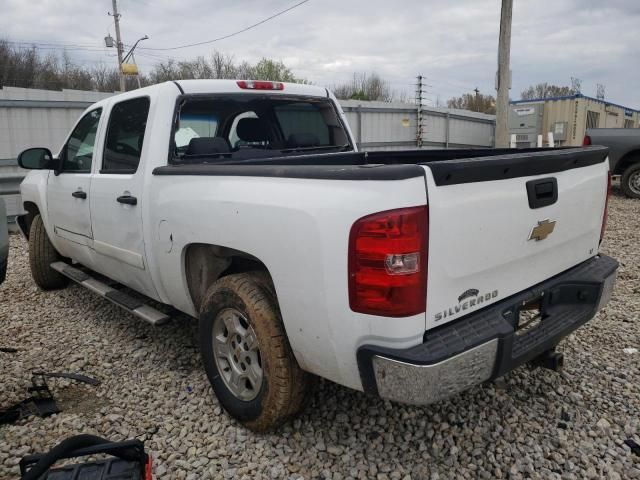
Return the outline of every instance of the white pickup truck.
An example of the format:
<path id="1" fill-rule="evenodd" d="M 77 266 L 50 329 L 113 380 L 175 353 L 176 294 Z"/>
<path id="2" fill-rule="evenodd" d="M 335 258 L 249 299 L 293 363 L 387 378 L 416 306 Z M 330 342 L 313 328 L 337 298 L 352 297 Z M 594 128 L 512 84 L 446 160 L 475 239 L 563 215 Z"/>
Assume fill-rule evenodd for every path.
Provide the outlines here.
<path id="1" fill-rule="evenodd" d="M 202 361 L 217 397 L 226 410 L 249 428 L 262 431 L 280 424 L 301 409 L 312 374 L 395 401 L 424 405 L 497 377 L 528 361 L 558 369 L 563 357 L 553 350 L 560 340 L 593 317 L 611 297 L 618 262 L 597 252 L 605 229 L 609 179 L 606 147 L 528 150 L 429 150 L 358 152 L 341 107 L 329 91 L 315 86 L 259 81 L 193 80 L 164 83 L 114 96 L 92 105 L 77 123 L 58 155 L 39 147 L 20 154 L 19 165 L 32 170 L 20 186 L 25 214 L 17 220 L 28 240 L 32 277 L 43 290 L 62 287 L 71 279 L 151 323 L 167 321 L 167 315 L 148 304 L 147 297 L 198 318 Z"/>

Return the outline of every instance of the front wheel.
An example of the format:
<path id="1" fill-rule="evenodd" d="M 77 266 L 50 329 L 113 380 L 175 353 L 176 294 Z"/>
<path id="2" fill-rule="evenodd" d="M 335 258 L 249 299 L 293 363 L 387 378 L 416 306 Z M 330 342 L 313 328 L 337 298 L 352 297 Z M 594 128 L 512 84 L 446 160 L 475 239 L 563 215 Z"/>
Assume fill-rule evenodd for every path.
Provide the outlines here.
<path id="1" fill-rule="evenodd" d="M 621 188 L 623 192 L 627 197 L 632 198 L 640 198 L 640 163 L 636 163 L 628 167 L 623 174 L 621 178 Z"/>
<path id="2" fill-rule="evenodd" d="M 249 429 L 256 431 L 265 431 L 280 425 L 301 410 L 309 387 L 310 376 L 299 367 L 288 342 L 275 297 L 265 285 L 261 274 L 256 272 L 228 275 L 215 282 L 207 292 L 201 308 L 199 326 L 200 349 L 206 372 L 215 393 L 225 410 Z"/>
<path id="3" fill-rule="evenodd" d="M 49 266 L 55 262 L 60 261 L 62 258 L 50 241 L 41 217 L 38 213 L 33 219 L 30 227 L 29 236 L 29 260 L 32 277 L 37 285 L 44 290 L 50 290 L 65 287 L 68 283 L 68 278 L 53 269 Z"/>

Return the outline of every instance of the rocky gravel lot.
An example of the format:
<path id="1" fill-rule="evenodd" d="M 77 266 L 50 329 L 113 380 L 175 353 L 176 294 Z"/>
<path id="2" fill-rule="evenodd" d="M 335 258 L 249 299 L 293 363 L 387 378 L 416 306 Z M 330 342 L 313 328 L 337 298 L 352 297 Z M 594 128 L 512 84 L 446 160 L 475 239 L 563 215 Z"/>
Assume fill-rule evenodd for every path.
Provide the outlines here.
<path id="1" fill-rule="evenodd" d="M 0 287 L 0 347 L 17 347 L 17 353 L 0 353 L 0 408 L 25 398 L 31 370 L 80 372 L 103 380 L 99 387 L 77 385 L 63 379 L 49 382 L 64 411 L 47 419 L 31 418 L 9 426 L 0 426 L 0 479 L 18 478 L 18 460 L 26 454 L 46 450 L 64 438 L 84 431 L 117 440 L 142 438 L 154 457 L 156 479 L 244 478 L 421 479 L 474 478 L 640 479 L 640 457 L 623 443 L 628 438 L 640 443 L 640 353 L 625 353 L 624 348 L 640 348 L 640 201 L 625 199 L 616 188 L 611 200 L 609 226 L 603 250 L 621 261 L 618 283 L 612 302 L 596 319 L 567 339 L 560 347 L 567 359 L 563 374 L 542 370 L 517 369 L 498 383 L 481 386 L 451 400 L 423 408 L 396 405 L 321 381 L 303 415 L 280 431 L 259 436 L 239 426 L 222 412 L 202 370 L 196 344 L 196 322 L 180 316 L 164 327 L 153 328 L 77 286 L 49 293 L 39 291 L 30 278 L 25 241 L 12 235 L 8 281 Z"/>

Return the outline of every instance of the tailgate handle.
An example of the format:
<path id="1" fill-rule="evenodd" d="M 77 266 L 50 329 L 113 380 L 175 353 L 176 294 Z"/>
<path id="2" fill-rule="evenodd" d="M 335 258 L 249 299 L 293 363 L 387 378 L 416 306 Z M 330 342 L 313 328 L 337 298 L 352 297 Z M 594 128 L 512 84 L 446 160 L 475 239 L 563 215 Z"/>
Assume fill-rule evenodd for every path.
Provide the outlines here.
<path id="1" fill-rule="evenodd" d="M 557 179 L 553 177 L 546 178 L 528 181 L 526 184 L 529 205 L 531 209 L 535 209 L 551 205 L 557 202 L 558 196 Z"/>

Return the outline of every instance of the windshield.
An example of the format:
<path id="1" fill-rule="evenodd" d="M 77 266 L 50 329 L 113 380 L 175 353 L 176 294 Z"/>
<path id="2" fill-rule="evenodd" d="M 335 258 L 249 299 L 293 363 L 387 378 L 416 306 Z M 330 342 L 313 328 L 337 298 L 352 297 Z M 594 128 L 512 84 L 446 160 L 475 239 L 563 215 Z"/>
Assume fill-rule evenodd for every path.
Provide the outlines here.
<path id="1" fill-rule="evenodd" d="M 341 151 L 352 150 L 349 139 L 332 102 L 328 99 L 297 97 L 241 95 L 225 95 L 208 97 L 187 97 L 180 106 L 174 131 L 174 162 L 201 161 L 216 161 L 234 159 L 247 159 L 319 151 Z"/>

